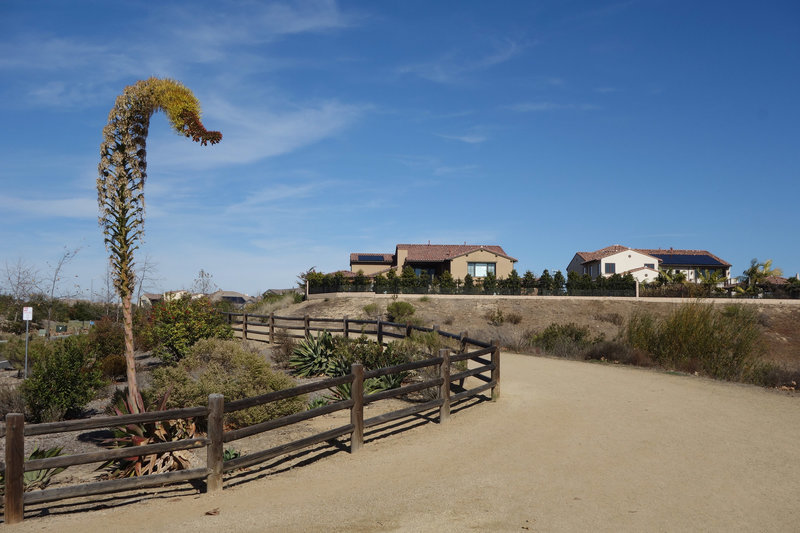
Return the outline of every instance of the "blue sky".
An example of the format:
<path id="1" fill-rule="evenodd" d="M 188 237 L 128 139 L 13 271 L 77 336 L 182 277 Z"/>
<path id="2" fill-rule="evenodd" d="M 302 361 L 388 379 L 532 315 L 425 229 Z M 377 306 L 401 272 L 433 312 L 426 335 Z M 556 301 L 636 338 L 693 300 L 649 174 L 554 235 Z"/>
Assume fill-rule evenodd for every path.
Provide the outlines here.
<path id="1" fill-rule="evenodd" d="M 200 99 L 206 127 L 223 131 L 222 144 L 204 148 L 172 133 L 163 114 L 153 116 L 148 143 L 145 238 L 137 257 L 157 266 L 148 290 L 188 289 L 200 268 L 211 273 L 218 287 L 250 293 L 294 285 L 297 274 L 313 266 L 324 272 L 348 268 L 349 252 L 392 252 L 396 243 L 453 243 L 498 244 L 517 259 L 519 272 L 564 269 L 574 254 L 611 245 L 707 249 L 732 263 L 738 276 L 752 258 L 771 259 L 789 275 L 799 271 L 798 202 L 800 195 L 800 6 L 797 2 L 679 1 L 272 2 L 20 1 L 0 2 L 0 184 L 0 266 L 22 259 L 45 273 L 67 248 L 81 250 L 66 269 L 61 292 L 98 292 L 108 263 L 97 218 L 95 183 L 102 129 L 116 97 L 126 85 L 151 76 L 177 78 Z"/>

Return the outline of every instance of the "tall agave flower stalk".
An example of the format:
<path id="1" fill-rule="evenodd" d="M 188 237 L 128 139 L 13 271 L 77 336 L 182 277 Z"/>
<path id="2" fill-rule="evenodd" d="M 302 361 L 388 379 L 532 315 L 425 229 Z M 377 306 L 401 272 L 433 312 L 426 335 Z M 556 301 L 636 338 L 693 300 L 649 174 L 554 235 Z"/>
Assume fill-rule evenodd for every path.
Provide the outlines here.
<path id="1" fill-rule="evenodd" d="M 200 120 L 200 104 L 191 91 L 180 83 L 169 79 L 148 78 L 126 87 L 110 112 L 100 148 L 99 176 L 97 180 L 99 211 L 99 224 L 103 229 L 106 247 L 110 254 L 114 286 L 122 303 L 125 338 L 126 370 L 130 403 L 135 409 L 138 390 L 135 370 L 131 298 L 135 286 L 134 253 L 143 234 L 144 212 L 144 186 L 146 178 L 146 141 L 151 116 L 158 111 L 164 111 L 175 131 L 203 145 L 218 143 L 222 137 L 221 132 L 207 131 Z"/>

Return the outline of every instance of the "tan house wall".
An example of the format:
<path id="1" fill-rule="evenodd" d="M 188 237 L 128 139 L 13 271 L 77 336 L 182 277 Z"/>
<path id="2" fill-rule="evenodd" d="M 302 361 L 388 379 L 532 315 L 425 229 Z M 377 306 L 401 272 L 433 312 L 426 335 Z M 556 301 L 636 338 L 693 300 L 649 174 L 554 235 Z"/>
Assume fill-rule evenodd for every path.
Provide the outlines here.
<path id="1" fill-rule="evenodd" d="M 369 275 L 386 270 L 391 267 L 391 265 L 385 264 L 360 264 L 356 263 L 351 265 L 351 271 L 356 274 L 360 269 L 365 275 Z"/>
<path id="2" fill-rule="evenodd" d="M 399 247 L 396 251 L 396 265 L 395 269 L 398 276 L 402 274 L 402 270 L 408 255 L 408 251 L 404 249 L 399 249 Z"/>
<path id="3" fill-rule="evenodd" d="M 505 257 L 497 255 L 487 250 L 477 250 L 451 260 L 450 272 L 454 278 L 463 280 L 468 272 L 468 263 L 472 262 L 491 263 L 496 263 L 495 275 L 499 279 L 507 278 L 510 273 L 514 268 L 514 262 Z"/>

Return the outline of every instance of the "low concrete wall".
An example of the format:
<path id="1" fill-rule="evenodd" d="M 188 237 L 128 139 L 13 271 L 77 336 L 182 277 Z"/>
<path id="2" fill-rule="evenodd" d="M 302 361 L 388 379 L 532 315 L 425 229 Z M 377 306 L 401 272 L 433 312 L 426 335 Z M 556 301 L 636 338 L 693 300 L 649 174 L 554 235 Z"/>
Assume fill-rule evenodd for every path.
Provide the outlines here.
<path id="1" fill-rule="evenodd" d="M 715 298 L 701 299 L 654 297 L 611 297 L 589 296 L 540 296 L 518 295 L 471 295 L 413 294 L 378 294 L 370 292 L 353 293 L 348 291 L 339 293 L 308 294 L 308 300 L 339 299 L 343 298 L 380 299 L 387 299 L 402 298 L 406 299 L 426 297 L 431 299 L 474 300 L 544 300 L 559 301 L 570 300 L 589 301 L 593 300 L 600 301 L 625 301 L 675 303 L 688 303 L 693 301 L 723 305 L 736 304 L 744 304 L 788 306 L 800 306 L 800 299 L 781 299 Z"/>

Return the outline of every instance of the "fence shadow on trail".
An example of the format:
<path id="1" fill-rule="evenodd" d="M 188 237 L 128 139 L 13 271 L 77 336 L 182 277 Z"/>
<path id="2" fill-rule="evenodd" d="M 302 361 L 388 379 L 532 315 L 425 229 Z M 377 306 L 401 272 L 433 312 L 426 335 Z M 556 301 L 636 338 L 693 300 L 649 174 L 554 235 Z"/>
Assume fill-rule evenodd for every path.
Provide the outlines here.
<path id="1" fill-rule="evenodd" d="M 5 438 L 5 460 L 0 467 L 5 480 L 4 523 L 13 524 L 34 516 L 60 514 L 132 504 L 146 499 L 169 497 L 200 491 L 215 492 L 296 467 L 309 464 L 343 451 L 356 453 L 365 445 L 435 422 L 446 423 L 452 413 L 499 397 L 500 350 L 495 343 L 470 338 L 466 333 L 455 334 L 431 328 L 380 321 L 262 315 L 226 313 L 229 322 L 239 337 L 250 341 L 276 343 L 276 329 L 284 329 L 288 338 L 302 338 L 323 330 L 347 337 L 352 334 L 373 336 L 382 347 L 387 339 L 402 339 L 416 332 L 433 333 L 459 346 L 455 350 L 441 349 L 436 357 L 368 371 L 361 364 L 354 364 L 346 376 L 330 378 L 254 397 L 226 402 L 221 394 L 210 395 L 206 406 L 40 424 L 25 424 L 23 414 L 9 413 L 0 428 L 0 437 Z M 162 443 L 29 460 L 24 457 L 25 440 L 32 437 L 82 431 L 81 435 L 93 435 L 107 428 L 189 418 L 206 418 L 207 436 Z M 103 480 L 25 492 L 23 479 L 26 472 L 105 462 L 115 459 L 205 448 L 206 464 L 189 469 L 132 478 Z M 242 428 L 224 430 L 223 414 L 332 388 L 339 385 L 350 385 L 351 398 Z M 345 424 L 342 416 L 332 418 L 337 427 L 262 450 L 253 451 L 230 460 L 224 460 L 224 445 L 249 437 L 312 420 L 318 417 L 346 410 L 350 413 Z M 372 394 L 364 394 L 364 379 L 430 368 L 421 381 Z M 433 391 L 420 401 L 402 403 L 406 406 L 365 418 L 365 407 L 427 390 Z M 452 364 L 459 362 L 467 369 L 452 373 Z M 390 409 L 397 405 L 385 403 Z"/>

